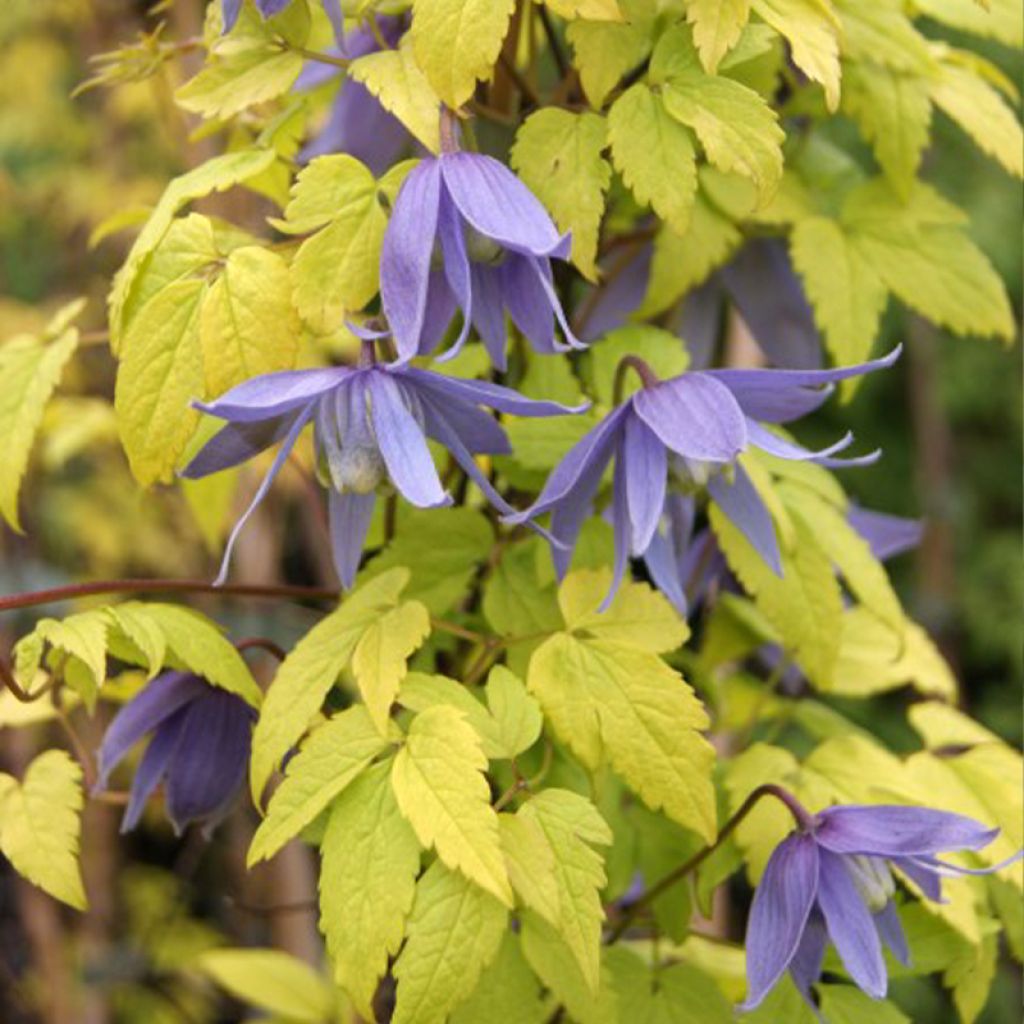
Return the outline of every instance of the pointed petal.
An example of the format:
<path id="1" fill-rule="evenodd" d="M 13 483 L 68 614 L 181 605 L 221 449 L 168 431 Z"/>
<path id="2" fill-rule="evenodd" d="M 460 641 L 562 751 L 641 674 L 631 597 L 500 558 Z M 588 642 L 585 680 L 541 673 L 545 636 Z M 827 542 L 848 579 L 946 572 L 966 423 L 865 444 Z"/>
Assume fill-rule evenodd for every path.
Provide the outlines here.
<path id="1" fill-rule="evenodd" d="M 263 500 L 287 459 L 299 436 L 312 417 L 316 407 L 309 405 L 294 420 L 271 466 L 256 492 L 250 504 L 234 526 L 227 541 L 219 573 L 214 585 L 220 585 L 226 580 L 234 545 L 241 531 L 256 508 Z"/>
<path id="2" fill-rule="evenodd" d="M 107 729 L 98 753 L 98 773 L 97 790 L 106 789 L 112 771 L 141 739 L 190 701 L 202 694 L 207 685 L 195 675 L 179 672 L 166 672 L 157 676 L 118 712 Z"/>
<path id="3" fill-rule="evenodd" d="M 243 0 L 222 0 L 222 11 L 223 31 L 226 33 L 231 31 L 236 23 L 241 10 Z"/>
<path id="4" fill-rule="evenodd" d="M 228 423 L 207 442 L 178 475 L 188 479 L 197 479 L 243 463 L 279 441 L 286 435 L 293 424 L 296 412 L 283 416 L 251 423 Z"/>
<path id="5" fill-rule="evenodd" d="M 847 971 L 858 986 L 873 998 L 884 998 L 887 990 L 887 977 L 879 938 L 871 913 L 859 895 L 852 879 L 841 857 L 824 849 L 820 850 L 818 903 L 824 915 L 829 934 Z"/>
<path id="6" fill-rule="evenodd" d="M 891 860 L 892 865 L 898 869 L 920 888 L 925 897 L 935 902 L 940 903 L 947 902 L 942 898 L 941 887 L 941 875 L 931 867 L 912 857 L 896 857 Z"/>
<path id="7" fill-rule="evenodd" d="M 769 512 L 742 465 L 737 462 L 732 484 L 721 474 L 714 475 L 708 482 L 708 490 L 712 498 L 725 515 L 743 534 L 764 561 L 778 577 L 782 575 L 781 557 L 773 523 Z"/>
<path id="8" fill-rule="evenodd" d="M 982 849 L 998 835 L 999 829 L 991 829 L 968 817 L 929 808 L 894 805 L 847 805 L 833 807 L 821 812 L 816 837 L 820 845 L 837 854 L 865 854 L 886 857 L 927 856 L 940 852 Z"/>
<path id="9" fill-rule="evenodd" d="M 552 311 L 562 330 L 566 344 L 554 343 L 555 351 L 565 351 L 569 349 L 586 350 L 588 346 L 576 337 L 566 316 L 559 298 L 555 290 L 549 261 L 545 258 L 526 256 L 527 266 L 532 270 L 536 280 L 547 299 Z"/>
<path id="10" fill-rule="evenodd" d="M 631 528 L 628 502 L 625 463 L 620 450 L 619 456 L 616 460 L 613 482 L 612 519 L 614 535 L 613 577 L 608 592 L 599 607 L 599 612 L 604 612 L 612 603 L 623 580 L 628 564 Z"/>
<path id="11" fill-rule="evenodd" d="M 119 830 L 123 835 L 136 827 L 144 811 L 146 803 L 164 779 L 171 760 L 177 748 L 182 726 L 188 714 L 188 705 L 177 709 L 173 715 L 163 721 L 155 732 L 140 761 L 132 782 L 129 801 Z"/>
<path id="12" fill-rule="evenodd" d="M 707 373 L 686 373 L 680 376 L 640 390 L 633 395 L 631 401 L 638 414 L 667 447 L 681 455 L 694 459 L 726 463 L 731 462 L 746 447 L 747 439 L 746 421 L 730 391 Z"/>
<path id="13" fill-rule="evenodd" d="M 874 915 L 875 924 L 879 935 L 882 941 L 889 949 L 898 962 L 908 967 L 910 963 L 910 952 L 895 904 L 891 899 L 882 910 Z"/>
<path id="14" fill-rule="evenodd" d="M 880 449 L 863 456 L 846 459 L 832 458 L 834 454 L 847 448 L 853 441 L 853 435 L 849 432 L 833 445 L 819 451 L 812 451 L 772 433 L 755 421 L 747 419 L 748 436 L 750 444 L 777 457 L 793 461 L 808 461 L 827 467 L 849 467 L 870 465 L 877 461 L 881 454 Z"/>
<path id="15" fill-rule="evenodd" d="M 748 994 L 742 1008 L 748 1011 L 760 1004 L 792 962 L 807 924 L 818 886 L 819 860 L 817 847 L 812 836 L 795 834 L 788 837 L 773 851 L 753 899 L 746 936 Z"/>
<path id="16" fill-rule="evenodd" d="M 341 7 L 340 0 L 321 0 L 323 8 L 327 16 L 331 23 L 335 38 L 339 46 L 344 46 L 345 42 L 344 19 Z"/>
<path id="17" fill-rule="evenodd" d="M 405 498 L 417 507 L 434 507 L 451 503 L 451 499 L 442 486 L 422 429 L 407 407 L 400 385 L 388 372 L 381 370 L 368 375 L 368 384 L 371 400 L 371 413 L 376 440 L 392 481 Z"/>
<path id="18" fill-rule="evenodd" d="M 809 915 L 805 929 L 789 966 L 789 971 L 798 990 L 808 1002 L 813 1004 L 811 997 L 811 987 L 820 978 L 828 937 L 824 919 L 820 911 L 815 907 Z"/>
<path id="19" fill-rule="evenodd" d="M 237 423 L 253 423 L 297 411 L 340 384 L 352 371 L 344 366 L 329 368 L 279 372 L 261 375 L 234 387 L 213 402 L 193 402 L 194 407 L 207 414 Z"/>
<path id="20" fill-rule="evenodd" d="M 725 302 L 722 289 L 717 276 L 712 276 L 700 286 L 689 291 L 680 308 L 677 316 L 673 317 L 668 325 L 672 331 L 682 339 L 690 358 L 688 367 L 691 372 L 705 370 L 714 360 L 722 329 Z"/>
<path id="21" fill-rule="evenodd" d="M 425 424 L 427 436 L 449 447 L 447 439 L 454 434 L 469 454 L 511 454 L 512 449 L 506 433 L 494 417 L 476 406 L 449 398 L 443 400 L 433 391 L 417 390 L 423 409 L 428 413 Z M 442 420 L 446 428 L 439 427 Z"/>
<path id="22" fill-rule="evenodd" d="M 347 590 L 352 587 L 359 565 L 366 536 L 371 520 L 376 498 L 375 493 L 363 494 L 348 493 L 340 494 L 332 489 L 328 498 L 330 529 L 334 564 L 343 588 Z"/>
<path id="23" fill-rule="evenodd" d="M 448 359 L 458 354 L 468 337 L 473 318 L 475 302 L 473 277 L 462 225 L 458 212 L 447 193 L 442 188 L 438 213 L 438 233 L 442 254 L 445 279 L 457 304 L 463 313 L 463 322 L 458 337 L 448 351 Z"/>
<path id="24" fill-rule="evenodd" d="M 671 540 L 670 531 L 656 530 L 643 554 L 644 563 L 656 587 L 670 602 L 683 618 L 689 615 L 689 606 L 683 586 L 676 551 Z"/>
<path id="25" fill-rule="evenodd" d="M 624 507 L 629 528 L 629 546 L 634 556 L 642 555 L 648 548 L 664 508 L 667 472 L 667 457 L 665 447 L 639 417 L 631 416 L 626 420 L 621 458 L 623 465 Z"/>
<path id="26" fill-rule="evenodd" d="M 471 275 L 474 300 L 472 317 L 473 323 L 487 350 L 493 365 L 496 369 L 503 372 L 507 367 L 506 352 L 507 335 L 501 289 L 500 270 L 474 262 L 471 269 Z"/>
<path id="27" fill-rule="evenodd" d="M 854 505 L 849 505 L 846 516 L 849 523 L 868 543 L 874 556 L 883 561 L 917 547 L 921 540 L 924 528 L 923 521 L 877 512 Z"/>
<path id="28" fill-rule="evenodd" d="M 441 190 L 441 177 L 439 161 L 426 157 L 405 179 L 397 197 L 383 242 L 380 270 L 382 303 L 402 361 L 412 359 L 418 352 L 423 328 L 431 263 L 437 227 Z"/>
<path id="29" fill-rule="evenodd" d="M 547 293 L 541 284 L 528 257 L 510 252 L 499 268 L 501 289 L 504 303 L 517 327 L 535 351 L 545 354 L 553 354 L 559 350 L 555 343 L 554 320 Z"/>
<path id="30" fill-rule="evenodd" d="M 653 248 L 650 242 L 639 247 L 635 246 L 602 265 L 602 282 L 595 293 L 591 292 L 584 300 L 584 308 L 589 307 L 583 315 L 580 337 L 583 342 L 590 343 L 626 323 L 629 315 L 639 307 L 646 293 L 649 280 Z"/>
<path id="31" fill-rule="evenodd" d="M 568 236 L 560 236 L 548 213 L 539 201 L 519 179 L 500 162 L 488 156 L 466 152 L 444 154 L 440 159 L 445 183 L 462 216 L 481 234 L 517 251 L 539 255 L 567 258 L 569 247 Z"/>
<path id="32" fill-rule="evenodd" d="M 443 270 L 432 270 L 429 278 L 427 298 L 422 327 L 419 354 L 426 355 L 433 351 L 442 340 L 454 316 L 457 307 L 455 298 L 448 284 Z"/>

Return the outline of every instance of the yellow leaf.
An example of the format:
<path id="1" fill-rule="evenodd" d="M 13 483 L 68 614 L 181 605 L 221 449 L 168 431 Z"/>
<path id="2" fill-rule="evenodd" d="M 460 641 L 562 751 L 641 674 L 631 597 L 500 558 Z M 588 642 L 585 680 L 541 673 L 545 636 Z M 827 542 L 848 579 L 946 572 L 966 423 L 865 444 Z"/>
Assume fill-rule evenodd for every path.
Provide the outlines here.
<path id="1" fill-rule="evenodd" d="M 623 14 L 619 7 L 617 0 L 544 0 L 545 4 L 555 13 L 564 18 L 571 19 L 579 18 L 593 21 L 620 22 L 624 20 Z"/>
<path id="2" fill-rule="evenodd" d="M 701 58 L 702 65 L 709 74 L 715 73 L 721 60 L 736 44 L 748 20 L 750 12 L 750 0 L 689 0 L 686 11 L 687 19 L 693 27 L 693 39 Z"/>

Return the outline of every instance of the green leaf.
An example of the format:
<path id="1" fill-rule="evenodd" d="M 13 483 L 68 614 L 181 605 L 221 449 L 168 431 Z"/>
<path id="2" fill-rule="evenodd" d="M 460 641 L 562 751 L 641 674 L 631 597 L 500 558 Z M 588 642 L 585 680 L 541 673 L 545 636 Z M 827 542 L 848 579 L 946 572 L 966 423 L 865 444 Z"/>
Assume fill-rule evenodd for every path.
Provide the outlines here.
<path id="1" fill-rule="evenodd" d="M 321 925 L 334 966 L 335 980 L 349 993 L 362 1017 L 373 1019 L 371 1005 L 380 977 L 386 972 L 389 958 L 397 953 L 404 935 L 406 919 L 413 904 L 421 850 L 414 834 L 400 813 L 390 783 L 390 761 L 370 767 L 333 801 L 321 846 L 320 899 Z"/>
<path id="2" fill-rule="evenodd" d="M 372 760 L 388 747 L 388 738 L 382 736 L 364 707 L 356 705 L 334 716 L 313 730 L 287 765 L 285 778 L 271 798 L 265 818 L 254 835 L 247 858 L 248 867 L 274 856 L 285 843 L 300 833 L 340 793 L 362 773 Z"/>
<path id="3" fill-rule="evenodd" d="M 642 358 L 661 379 L 673 378 L 684 372 L 690 362 L 685 346 L 680 345 L 678 337 L 665 329 L 645 324 L 629 324 L 609 332 L 591 346 L 586 365 L 587 377 L 596 401 L 605 406 L 614 405 L 614 387 L 619 365 L 625 356 L 633 354 Z M 623 379 L 622 398 L 630 396 L 640 388 L 641 384 L 635 373 L 627 373 Z"/>
<path id="4" fill-rule="evenodd" d="M 628 12 L 629 20 L 627 24 L 601 21 L 575 20 L 567 27 L 566 34 L 573 50 L 574 64 L 579 73 L 583 90 L 592 107 L 599 109 L 617 84 L 627 72 L 640 65 L 651 49 L 651 37 L 656 7 L 650 0 L 623 0 L 622 7 Z"/>
<path id="5" fill-rule="evenodd" d="M 998 742 L 997 736 L 962 712 L 947 704 L 937 701 L 925 701 L 911 705 L 907 713 L 910 724 L 921 737 L 928 749 L 940 747 L 973 746 L 981 743 Z"/>
<path id="6" fill-rule="evenodd" d="M 601 154 L 607 144 L 605 122 L 599 115 L 589 112 L 579 114 L 556 108 L 546 108 L 529 116 L 519 129 L 511 153 L 512 165 L 524 182 L 550 211 L 560 230 L 572 233 L 572 259 L 582 274 L 592 281 L 597 277 L 596 257 L 600 225 L 604 210 L 604 195 L 611 181 L 611 167 Z"/>
<path id="7" fill-rule="evenodd" d="M 386 612 L 370 624 L 358 642 L 352 658 L 352 669 L 370 717 L 381 735 L 387 737 L 391 707 L 398 694 L 400 685 L 408 670 L 407 658 L 420 647 L 431 631 L 430 618 L 424 605 L 417 601 L 408 601 Z"/>
<path id="8" fill-rule="evenodd" d="M 960 1020 L 964 1024 L 974 1024 L 987 1004 L 996 975 L 999 957 L 999 944 L 997 935 L 987 935 L 980 944 L 958 959 L 944 973 L 943 982 L 953 989 L 953 998 Z"/>
<path id="9" fill-rule="evenodd" d="M 641 81 L 632 86 L 616 100 L 608 115 L 608 134 L 613 162 L 639 203 L 649 206 L 680 235 L 686 233 L 695 199 L 697 180 L 694 142 L 690 131 L 669 115 L 661 98 Z M 666 168 L 672 168 L 671 174 L 664 173 Z"/>
<path id="10" fill-rule="evenodd" d="M 543 1024 L 550 1016 L 541 995 L 539 982 L 530 969 L 522 953 L 518 937 L 507 931 L 494 961 L 483 971 L 471 996 L 456 1008 L 450 1019 L 451 1024 L 494 1024 L 497 1020 L 503 1024 Z"/>
<path id="11" fill-rule="evenodd" d="M 204 392 L 204 375 L 200 331 L 200 311 L 210 288 L 203 280 L 183 280 L 170 285 L 153 297 L 132 321 L 124 337 L 124 352 L 118 371 L 115 390 L 115 407 L 121 437 L 133 475 L 144 486 L 157 482 L 170 482 L 179 460 L 196 426 L 198 414 L 189 403 Z"/>
<path id="12" fill-rule="evenodd" d="M 405 945 L 393 971 L 398 984 L 394 1024 L 443 1024 L 450 1012 L 471 994 L 482 972 L 495 958 L 506 931 L 507 912 L 499 902 L 461 874 L 450 870 L 440 861 L 435 861 L 418 882 Z"/>
<path id="13" fill-rule="evenodd" d="M 342 671 L 349 663 L 361 636 L 381 614 L 397 605 L 399 597 L 409 578 L 407 569 L 395 569 L 359 587 L 349 595 L 335 611 L 325 617 L 299 641 L 282 664 L 266 693 L 260 717 L 254 730 L 250 779 L 253 798 L 257 805 L 269 778 L 284 756 L 306 730 Z"/>
<path id="14" fill-rule="evenodd" d="M 349 77 L 365 86 L 378 100 L 382 106 L 396 117 L 417 140 L 433 153 L 439 152 L 439 112 L 440 100 L 416 61 L 411 37 L 404 34 L 398 48 L 370 53 L 353 60 L 348 70 Z"/>
<path id="15" fill-rule="evenodd" d="M 161 627 L 146 611 L 146 606 L 131 601 L 123 604 L 107 608 L 106 613 L 109 619 L 108 645 L 113 653 L 124 660 L 131 660 L 119 650 L 122 638 L 134 649 L 132 653 L 147 667 L 151 680 L 163 667 L 167 649 L 167 640 Z"/>
<path id="16" fill-rule="evenodd" d="M 357 159 L 345 153 L 318 157 L 298 176 L 286 214 L 288 231 L 306 231 L 323 224 L 318 231 L 302 243 L 291 266 L 295 302 L 303 318 L 316 330 L 327 333 L 335 329 L 346 313 L 362 309 L 378 291 L 380 256 L 387 218 L 378 196 L 378 184 L 369 170 Z"/>
<path id="17" fill-rule="evenodd" d="M 648 587 L 627 584 L 617 599 L 621 618 L 614 603 L 604 624 L 592 610 L 607 591 L 609 573 L 571 573 L 561 587 L 560 600 L 569 631 L 553 635 L 532 655 L 527 682 L 556 732 L 588 769 L 595 770 L 606 755 L 612 766 L 652 809 L 664 808 L 666 815 L 710 840 L 715 834 L 714 797 L 709 777 L 714 757 L 713 750 L 698 731 L 709 724 L 704 709 L 682 677 L 652 652 L 674 643 L 644 612 L 658 610 Z"/>
<path id="18" fill-rule="evenodd" d="M 399 807 L 424 847 L 435 848 L 440 859 L 451 869 L 459 871 L 508 906 L 512 905 L 512 894 L 500 847 L 497 816 L 490 804 L 490 792 L 484 775 L 487 765 L 480 738 L 462 713 L 454 707 L 440 705 L 428 708 L 417 715 L 410 726 L 406 742 L 395 758 L 392 774 L 392 782 Z"/>
<path id="19" fill-rule="evenodd" d="M 5 382 L 0 398 L 0 444 L 4 453 L 3 468 L 0 472 L 0 515 L 14 530 L 21 531 L 18 509 L 18 497 L 21 481 L 26 471 L 32 446 L 47 403 L 58 383 L 64 368 L 78 344 L 79 332 L 68 323 L 82 308 L 81 301 L 66 306 L 48 326 L 42 339 L 25 336 L 14 337 L 0 347 L 0 375 Z"/>
<path id="20" fill-rule="evenodd" d="M 301 326 L 291 298 L 291 281 L 288 265 L 280 255 L 260 246 L 248 246 L 234 250 L 228 257 L 221 274 L 208 290 L 200 312 L 199 332 L 207 394 L 220 395 L 233 386 L 260 374 L 293 368 L 297 356 Z"/>
<path id="21" fill-rule="evenodd" d="M 934 64 L 929 42 L 917 29 L 900 4 L 880 3 L 866 4 L 853 0 L 835 0 L 841 22 L 844 59 L 878 64 L 900 71 L 921 74 L 927 74 Z"/>
<path id="22" fill-rule="evenodd" d="M 910 1019 L 901 1012 L 890 1002 L 873 999 L 856 987 L 845 985 L 822 984 L 817 987 L 820 994 L 822 1015 L 834 1024 L 860 1024 L 869 1019 L 877 1024 L 910 1024 Z"/>
<path id="23" fill-rule="evenodd" d="M 82 774 L 80 766 L 63 750 L 49 750 L 36 757 L 29 766 L 21 783 L 9 775 L 0 772 L 0 850 L 17 872 L 55 898 L 79 910 L 85 910 L 87 905 L 78 863 L 83 797 L 81 788 Z"/>
<path id="24" fill-rule="evenodd" d="M 915 0 L 915 7 L 923 13 L 945 24 L 990 38 L 1018 48 L 1024 45 L 1024 13 L 1016 0 L 987 0 L 986 4 L 975 0 Z"/>
<path id="25" fill-rule="evenodd" d="M 581 18 L 602 21 L 618 22 L 623 20 L 623 14 L 619 7 L 618 0 L 544 0 L 546 6 L 562 18 L 571 19 Z"/>
<path id="26" fill-rule="evenodd" d="M 94 705 L 96 693 L 106 677 L 106 657 L 108 618 L 103 610 L 90 610 L 68 616 L 64 620 L 44 619 L 38 622 L 34 632 L 42 640 L 64 654 L 69 660 L 63 670 L 69 682 L 91 709 Z M 76 661 L 82 671 L 71 671 Z"/>
<path id="27" fill-rule="evenodd" d="M 839 58 L 839 22 L 827 0 L 752 0 L 752 6 L 755 13 L 788 41 L 794 64 L 809 77 L 823 86 L 829 111 L 835 111 L 839 104 L 841 72 Z"/>
<path id="28" fill-rule="evenodd" d="M 251 47 L 214 58 L 194 77 L 175 92 L 175 101 L 184 109 L 207 118 L 228 119 L 250 106 L 272 100 L 285 93 L 293 86 L 302 69 L 304 59 L 300 52 L 268 46 Z"/>
<path id="29" fill-rule="evenodd" d="M 509 860 L 510 875 L 514 887 L 527 906 L 539 914 L 556 929 L 571 951 L 590 990 L 596 994 L 600 983 L 600 940 L 604 913 L 599 895 L 606 882 L 603 858 L 589 844 L 610 845 L 613 834 L 592 803 L 579 795 L 563 789 L 547 789 L 526 802 L 515 816 L 502 815 L 502 838 Z"/>
<path id="30" fill-rule="evenodd" d="M 538 543 L 529 540 L 505 547 L 498 566 L 485 584 L 483 595 L 483 613 L 490 627 L 502 637 L 518 637 L 541 636 L 548 630 L 559 614 L 555 586 L 549 583 L 542 583 L 538 575 Z"/>
<path id="31" fill-rule="evenodd" d="M 472 96 L 477 80 L 489 80 L 507 32 L 515 0 L 414 0 L 411 34 L 418 64 L 442 101 L 451 108 L 458 108 Z"/>
<path id="32" fill-rule="evenodd" d="M 715 74 L 722 59 L 737 43 L 750 15 L 750 0 L 688 0 L 686 11 L 687 20 L 693 26 L 693 39 L 705 71 L 709 74 Z"/>
<path id="33" fill-rule="evenodd" d="M 824 217 L 814 216 L 800 221 L 794 228 L 790 241 L 790 250 L 794 265 L 804 282 L 808 297 L 814 309 L 815 322 L 824 334 L 827 347 L 835 364 L 846 365 L 862 361 L 868 357 L 877 335 L 879 322 L 888 300 L 888 291 L 867 257 L 837 222 Z"/>
<path id="34" fill-rule="evenodd" d="M 196 967 L 244 1004 L 254 1006 L 267 1013 L 278 1015 L 286 1020 L 311 1024 L 320 1024 L 334 1017 L 336 1006 L 335 995 L 324 979 L 307 964 L 288 954 L 271 949 L 215 949 L 204 952 L 196 962 Z"/>
<path id="35" fill-rule="evenodd" d="M 494 758 L 513 758 L 530 748 L 540 736 L 542 728 L 542 713 L 535 699 L 529 695 L 522 680 L 507 668 L 499 665 L 490 670 L 485 688 L 488 704 L 494 724 L 494 734 L 491 744 L 496 753 L 488 752 L 485 736 L 485 753 Z"/>

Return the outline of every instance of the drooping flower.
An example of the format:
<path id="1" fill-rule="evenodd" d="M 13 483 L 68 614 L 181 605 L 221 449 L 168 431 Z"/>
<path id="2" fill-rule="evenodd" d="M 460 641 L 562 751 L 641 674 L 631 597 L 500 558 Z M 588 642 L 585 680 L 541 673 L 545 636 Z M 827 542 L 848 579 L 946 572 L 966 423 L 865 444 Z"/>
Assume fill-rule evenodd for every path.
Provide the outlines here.
<path id="1" fill-rule="evenodd" d="M 511 450 L 505 431 L 480 406 L 520 416 L 548 416 L 583 411 L 555 403 L 528 399 L 508 388 L 488 382 L 460 379 L 404 365 L 386 365 L 374 361 L 372 336 L 365 337 L 359 366 L 277 372 L 256 377 L 234 388 L 212 403 L 194 403 L 199 409 L 228 423 L 206 444 L 183 471 L 184 477 L 197 478 L 240 464 L 277 442 L 283 442 L 265 479 L 229 537 L 218 581 L 225 579 L 234 542 L 250 515 L 266 494 L 306 425 L 313 422 L 319 480 L 329 489 L 329 514 L 334 562 L 344 587 L 352 586 L 379 489 L 390 483 L 411 504 L 423 508 L 450 504 L 427 445 L 428 437 L 444 446 L 500 512 L 510 515 L 513 511 L 474 462 L 476 454 L 508 454 Z"/>
<path id="2" fill-rule="evenodd" d="M 988 845 L 999 833 L 967 817 L 931 809 L 903 806 L 836 806 L 812 816 L 797 806 L 798 828 L 773 851 L 753 900 L 746 936 L 747 996 L 743 1009 L 756 1008 L 787 970 L 806 999 L 810 1000 L 810 986 L 819 978 L 827 942 L 831 940 L 852 980 L 872 998 L 885 998 L 888 977 L 882 952 L 883 943 L 902 964 L 909 963 L 909 951 L 893 899 L 895 884 L 893 867 L 915 883 L 929 900 L 941 900 L 941 878 L 958 874 L 984 874 L 999 870 L 1022 855 L 982 871 L 964 868 L 939 860 L 940 853 L 976 851 Z"/>
<path id="3" fill-rule="evenodd" d="M 506 311 L 537 352 L 552 353 L 580 344 L 572 333 L 554 289 L 550 258 L 568 259 L 570 235 L 560 236 L 548 213 L 527 187 L 496 159 L 476 153 L 450 151 L 423 160 L 406 178 L 398 195 L 384 241 L 381 264 L 381 299 L 402 361 L 431 352 L 438 344 L 458 308 L 464 313 L 461 331 L 448 356 L 459 352 L 474 324 L 495 366 L 502 370 L 506 364 Z M 554 326 L 557 317 L 569 346 L 556 341 Z"/>
<path id="4" fill-rule="evenodd" d="M 178 835 L 191 822 L 201 823 L 208 834 L 227 813 L 246 777 L 255 712 L 243 699 L 192 674 L 168 670 L 155 678 L 118 712 L 108 728 L 100 748 L 98 790 L 107 788 L 112 771 L 148 733 L 151 738 L 133 779 L 130 798 L 122 822 L 122 833 L 134 829 L 147 801 L 161 783 L 165 783 L 166 811 Z"/>
<path id="5" fill-rule="evenodd" d="M 346 78 L 340 69 L 323 62 L 310 61 L 295 84 L 298 90 L 314 89 L 335 79 L 342 79 L 327 119 L 321 130 L 299 153 L 299 159 L 304 162 L 328 153 L 348 153 L 361 161 L 376 175 L 382 175 L 411 144 L 411 137 L 399 120 L 381 106 L 378 100 L 359 82 Z M 343 44 L 329 50 L 327 54 L 352 60 L 380 49 L 380 43 L 370 28 L 360 27 L 347 34 Z M 377 19 L 379 31 L 386 42 L 396 45 L 405 25 L 404 18 L 383 16 Z"/>
<path id="6" fill-rule="evenodd" d="M 324 11 L 330 20 L 339 45 L 344 39 L 344 20 L 340 0 L 321 0 Z M 224 33 L 230 32 L 234 27 L 241 12 L 245 0 L 222 0 L 221 7 Z M 254 0 L 255 6 L 265 20 L 280 13 L 289 6 L 292 0 Z"/>
<path id="7" fill-rule="evenodd" d="M 705 491 L 775 572 L 781 574 L 781 559 L 771 516 L 737 457 L 752 447 L 786 460 L 806 460 L 822 465 L 863 465 L 875 460 L 879 453 L 844 461 L 833 457 L 852 442 L 851 433 L 822 451 L 811 451 L 774 433 L 762 424 L 786 423 L 816 409 L 830 395 L 832 383 L 892 365 L 900 352 L 898 348 L 882 359 L 844 368 L 812 371 L 753 369 L 729 369 L 689 372 L 662 382 L 639 360 L 631 360 L 644 385 L 579 441 L 550 475 L 537 501 L 528 509 L 507 518 L 511 522 L 525 522 L 551 511 L 552 551 L 558 573 L 564 574 L 571 560 L 571 551 L 609 462 L 615 462 L 611 515 L 615 538 L 615 566 L 609 601 L 622 579 L 629 555 L 647 555 L 671 494 Z M 656 559 L 665 551 L 657 546 L 651 556 Z"/>

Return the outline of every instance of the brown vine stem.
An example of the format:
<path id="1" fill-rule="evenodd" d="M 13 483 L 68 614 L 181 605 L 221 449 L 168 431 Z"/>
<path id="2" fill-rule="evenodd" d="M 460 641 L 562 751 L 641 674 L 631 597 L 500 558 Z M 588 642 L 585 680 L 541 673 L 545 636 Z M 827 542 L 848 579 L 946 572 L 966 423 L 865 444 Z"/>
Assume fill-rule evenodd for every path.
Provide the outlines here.
<path id="1" fill-rule="evenodd" d="M 606 939 L 606 944 L 613 944 L 626 932 L 641 910 L 648 906 L 661 895 L 700 866 L 712 853 L 716 851 L 750 812 L 763 796 L 772 796 L 781 801 L 791 813 L 800 829 L 808 830 L 812 827 L 813 817 L 788 791 L 774 784 L 764 784 L 752 791 L 737 811 L 732 815 L 721 829 L 715 842 L 701 850 L 667 875 L 645 892 L 627 908 Z"/>
<path id="2" fill-rule="evenodd" d="M 270 654 L 279 661 L 284 661 L 286 657 L 286 652 L 277 643 L 270 639 L 265 637 L 251 637 L 242 640 L 235 644 L 236 649 L 241 653 L 250 650 L 255 649 L 262 650 Z"/>

